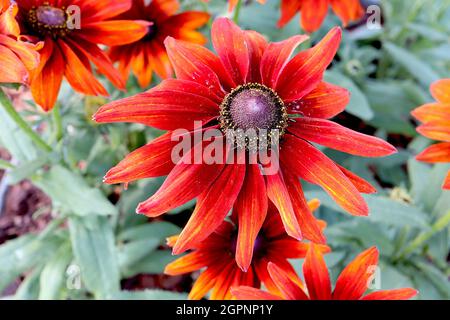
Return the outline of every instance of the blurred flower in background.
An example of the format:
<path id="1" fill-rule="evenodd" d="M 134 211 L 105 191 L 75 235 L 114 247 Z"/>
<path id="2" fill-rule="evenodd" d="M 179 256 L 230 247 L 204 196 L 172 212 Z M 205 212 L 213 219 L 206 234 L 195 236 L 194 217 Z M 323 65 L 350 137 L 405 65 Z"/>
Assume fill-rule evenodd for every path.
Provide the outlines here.
<path id="1" fill-rule="evenodd" d="M 268 262 L 275 262 L 296 284 L 301 285 L 301 281 L 296 274 L 288 259 L 296 259 L 305 257 L 310 244 L 298 241 L 288 236 L 285 231 L 281 220 L 276 209 L 273 205 L 269 207 L 266 219 L 253 245 L 248 253 L 251 258 L 239 257 L 248 249 L 240 250 L 239 237 L 237 229 L 242 227 L 239 223 L 238 218 L 235 214 L 231 216 L 231 222 L 226 221 L 210 236 L 195 246 L 191 252 L 166 266 L 165 273 L 171 275 L 176 275 L 188 273 L 205 268 L 194 284 L 189 296 L 192 299 L 200 299 L 212 290 L 210 299 L 231 299 L 230 287 L 241 286 L 260 288 L 261 283 L 272 292 L 280 293 L 279 289 L 267 271 Z M 322 244 L 315 247 L 322 253 L 328 253 L 330 248 Z M 318 205 L 317 199 L 309 203 L 311 209 L 316 209 Z M 176 241 L 176 237 L 171 237 L 168 244 L 173 246 Z M 243 259 L 249 261 L 243 267 L 242 263 Z M 324 222 L 320 222 L 324 228 Z"/>
<path id="2" fill-rule="evenodd" d="M 116 86 L 123 90 L 125 86 L 124 79 L 113 66 L 111 61 L 98 45 L 101 44 L 110 46 L 124 44 L 136 41 L 147 34 L 148 22 L 139 21 L 119 20 L 115 17 L 131 8 L 131 0 L 103 1 L 96 2 L 85 0 L 18 0 L 17 4 L 19 8 L 18 16 L 23 34 L 27 35 L 27 39 L 36 42 L 43 41 L 43 48 L 39 50 L 40 56 L 40 63 L 38 68 L 31 73 L 31 89 L 35 102 L 46 111 L 52 109 L 57 99 L 63 78 L 64 76 L 75 91 L 88 95 L 108 95 L 107 91 L 94 74 L 91 67 L 91 62 L 97 67 L 99 72 L 103 74 Z"/>
<path id="3" fill-rule="evenodd" d="M 432 145 L 426 149 L 416 157 L 417 160 L 432 163 L 450 163 L 450 79 L 442 79 L 432 84 L 430 89 L 433 96 L 436 100 L 436 102 L 423 105 L 412 112 L 412 115 L 423 124 L 418 127 L 417 131 L 426 137 L 434 140 L 443 141 L 443 142 Z M 444 189 L 450 189 L 450 172 L 446 176 L 443 186 Z"/>
<path id="4" fill-rule="evenodd" d="M 301 25 L 304 30 L 310 33 L 318 30 L 321 26 L 328 12 L 330 5 L 334 12 L 341 20 L 344 26 L 348 25 L 349 22 L 356 21 L 364 16 L 364 9 L 359 0 L 281 0 L 281 17 L 278 23 L 279 28 L 284 27 L 300 10 L 301 16 Z"/>
<path id="5" fill-rule="evenodd" d="M 34 69 L 38 66 L 39 60 L 39 55 L 37 52 L 42 43 L 32 44 L 27 42 L 26 39 L 21 38 L 20 28 L 16 19 L 18 8 L 16 4 L 6 0 L 0 0 L 0 54 L 1 58 L 0 71 L 0 83 L 18 83 L 27 84 L 29 81 L 29 71 Z"/>
<path id="6" fill-rule="evenodd" d="M 147 4 L 142 0 L 133 0 L 131 9 L 122 14 L 118 18 L 129 20 L 144 20 L 150 23 L 146 35 L 138 41 L 125 45 L 111 47 L 109 54 L 112 60 L 119 62 L 119 69 L 125 79 L 129 78 L 128 77 L 131 70 L 137 78 L 140 86 L 145 89 L 151 83 L 153 71 L 160 77 L 164 79 L 172 76 L 173 71 L 164 46 L 164 41 L 167 36 L 186 41 L 199 44 L 205 44 L 208 39 L 195 29 L 203 27 L 211 17 L 207 12 L 193 11 L 188 11 L 177 14 L 180 6 L 178 0 L 154 0 Z"/>
<path id="7" fill-rule="evenodd" d="M 268 264 L 268 272 L 278 292 L 268 288 L 269 292 L 267 292 L 250 287 L 243 286 L 231 289 L 232 295 L 241 300 L 277 300 L 281 299 L 290 300 L 393 300 L 406 300 L 416 296 L 418 292 L 411 288 L 375 291 L 365 295 L 369 285 L 375 274 L 378 261 L 378 251 L 375 246 L 361 253 L 351 262 L 346 267 L 339 276 L 333 291 L 331 285 L 330 276 L 321 249 L 317 245 L 311 244 L 307 253 L 303 266 L 303 271 L 305 283 L 298 283 L 298 277 L 293 277 L 280 267 L 275 260 Z"/>

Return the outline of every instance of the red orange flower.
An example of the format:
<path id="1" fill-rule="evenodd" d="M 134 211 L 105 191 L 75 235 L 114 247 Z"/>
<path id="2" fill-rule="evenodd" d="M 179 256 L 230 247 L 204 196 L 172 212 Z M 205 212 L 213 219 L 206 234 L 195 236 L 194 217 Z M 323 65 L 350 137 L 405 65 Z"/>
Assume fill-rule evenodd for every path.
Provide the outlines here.
<path id="1" fill-rule="evenodd" d="M 278 291 L 265 292 L 248 286 L 243 286 L 231 289 L 232 294 L 237 298 L 243 300 L 277 300 L 281 299 L 290 300 L 407 300 L 417 295 L 417 291 L 410 288 L 377 291 L 364 295 L 368 289 L 368 284 L 370 283 L 378 264 L 378 251 L 375 246 L 359 254 L 342 272 L 337 279 L 336 284 L 333 291 L 331 284 L 329 273 L 321 251 L 316 245 L 312 244 L 309 249 L 303 266 L 303 270 L 305 285 L 298 283 L 298 277 L 294 277 L 286 272 L 275 262 L 268 265 L 268 272 Z"/>
<path id="2" fill-rule="evenodd" d="M 116 86 L 123 89 L 125 85 L 123 79 L 118 71 L 114 69 L 110 59 L 97 45 L 102 44 L 111 46 L 133 42 L 143 37 L 147 32 L 148 23 L 113 19 L 118 15 L 129 9 L 131 5 L 131 0 L 96 1 L 86 0 L 17 0 L 19 15 L 23 33 L 36 41 L 43 41 L 44 45 L 40 51 L 40 66 L 31 73 L 31 89 L 35 102 L 45 110 L 52 109 L 56 101 L 63 78 L 65 77 L 74 90 L 89 95 L 108 95 L 107 91 L 92 72 L 91 62 Z"/>
<path id="3" fill-rule="evenodd" d="M 322 81 L 324 71 L 332 61 L 341 40 L 341 29 L 335 28 L 316 46 L 300 53 L 290 60 L 291 53 L 307 36 L 295 36 L 279 43 L 267 43 L 261 35 L 253 31 L 243 31 L 228 19 L 220 18 L 212 25 L 212 41 L 218 56 L 201 46 L 169 38 L 165 41 L 168 54 L 178 78 L 163 81 L 160 85 L 147 92 L 102 106 L 93 118 L 98 122 L 135 122 L 170 131 L 164 135 L 132 153 L 105 175 L 105 183 L 128 183 L 138 179 L 168 175 L 162 187 L 150 198 L 138 206 L 137 212 L 154 218 L 198 196 L 196 208 L 174 247 L 174 253 L 181 253 L 209 236 L 221 223 L 234 205 L 243 228 L 239 230 L 242 245 L 251 249 L 265 218 L 269 201 L 276 206 L 288 234 L 297 239 L 304 238 L 321 243 L 325 240 L 306 203 L 298 177 L 323 187 L 336 202 L 351 214 L 363 216 L 368 214 L 368 207 L 360 193 L 372 193 L 377 191 L 361 178 L 336 164 L 309 142 L 313 142 L 355 155 L 373 157 L 390 155 L 397 150 L 381 139 L 354 132 L 327 119 L 343 111 L 349 100 L 348 90 Z M 260 168 L 263 162 L 212 163 L 202 157 L 203 148 L 191 148 L 177 164 L 172 161 L 172 150 L 179 142 L 172 139 L 173 130 L 187 129 L 187 136 L 194 135 L 194 121 L 205 122 L 207 128 L 220 128 L 222 137 L 238 129 L 270 132 L 265 138 L 269 141 L 274 130 L 280 134 L 280 169 L 270 174 Z M 263 145 L 264 139 L 249 140 L 229 146 L 248 159 L 254 143 Z M 212 142 L 202 141 L 205 146 Z M 202 161 L 191 161 L 200 157 Z"/>
<path id="4" fill-rule="evenodd" d="M 425 137 L 443 142 L 432 145 L 426 149 L 416 157 L 417 160 L 425 162 L 436 163 L 450 163 L 450 79 L 444 79 L 438 81 L 431 85 L 431 93 L 437 102 L 426 104 L 414 110 L 412 114 L 415 118 L 423 123 L 416 130 Z M 443 189 L 450 189 L 450 172 L 449 172 L 444 182 Z"/>
<path id="5" fill-rule="evenodd" d="M 330 6 L 335 13 L 341 20 L 345 27 L 349 22 L 361 19 L 364 15 L 364 10 L 359 0 L 282 0 L 281 5 L 281 16 L 277 26 L 282 27 L 286 24 L 300 11 L 301 13 L 301 25 L 304 30 L 308 32 L 313 32 L 319 29 L 323 22 L 328 12 Z"/>
<path id="6" fill-rule="evenodd" d="M 192 11 L 176 14 L 179 8 L 179 4 L 178 0 L 152 0 L 147 6 L 143 0 L 133 0 L 133 4 L 130 10 L 120 16 L 120 18 L 131 20 L 144 20 L 150 22 L 146 36 L 140 40 L 126 45 L 111 47 L 110 56 L 113 61 L 118 61 L 120 70 L 125 79 L 127 78 L 131 70 L 136 76 L 141 87 L 146 88 L 151 82 L 153 70 L 160 78 L 166 78 L 172 76 L 172 69 L 166 52 L 164 46 L 164 40 L 168 36 L 194 43 L 203 44 L 208 40 L 200 33 L 195 30 L 205 25 L 208 21 L 210 17 L 208 13 L 202 12 Z"/>
<path id="7" fill-rule="evenodd" d="M 16 19 L 18 9 L 16 4 L 12 3 L 8 0 L 0 0 L 0 55 L 1 59 L 0 70 L 0 83 L 19 83 L 26 84 L 29 80 L 29 71 L 37 67 L 39 62 L 39 55 L 36 50 L 39 49 L 39 44 L 33 45 L 20 38 L 20 28 Z"/>
<path id="8" fill-rule="evenodd" d="M 285 231 L 279 215 L 274 207 L 270 206 L 266 219 L 252 248 L 253 258 L 252 263 L 243 271 L 239 266 L 238 253 L 239 249 L 237 228 L 240 228 L 239 219 L 235 214 L 231 216 L 232 222 L 225 221 L 213 234 L 194 247 L 193 251 L 169 264 L 165 270 L 165 274 L 174 275 L 189 273 L 205 268 L 196 281 L 189 295 L 190 299 L 201 299 L 208 291 L 212 290 L 211 299 L 231 299 L 230 287 L 243 285 L 260 288 L 261 282 L 268 288 L 274 292 L 278 292 L 277 286 L 270 277 L 267 271 L 268 262 L 275 262 L 296 283 L 301 285 L 301 280 L 297 277 L 293 268 L 287 259 L 305 258 L 309 244 L 303 243 L 289 237 Z M 316 248 L 324 253 L 329 251 L 328 246 L 320 245 Z M 311 209 L 315 209 L 319 204 L 315 200 L 310 203 Z M 169 238 L 169 245 L 173 245 L 177 237 Z"/>

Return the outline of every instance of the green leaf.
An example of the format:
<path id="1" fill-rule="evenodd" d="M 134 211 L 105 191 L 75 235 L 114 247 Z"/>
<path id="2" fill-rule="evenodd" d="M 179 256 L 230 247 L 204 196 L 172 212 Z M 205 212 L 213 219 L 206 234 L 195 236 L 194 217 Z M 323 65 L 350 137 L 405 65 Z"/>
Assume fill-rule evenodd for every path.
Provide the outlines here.
<path id="1" fill-rule="evenodd" d="M 110 223 L 106 217 L 94 216 L 81 218 L 76 216 L 69 217 L 69 226 L 73 251 L 77 263 L 80 268 L 83 281 L 87 289 L 94 293 L 97 298 L 102 299 L 109 298 L 120 289 L 120 275 L 114 242 L 114 235 Z"/>
<path id="2" fill-rule="evenodd" d="M 187 293 L 181 293 L 168 291 L 158 290 L 145 290 L 141 291 L 121 291 L 113 296 L 113 299 L 124 300 L 187 300 Z"/>
<path id="3" fill-rule="evenodd" d="M 338 72 L 334 71 L 326 71 L 324 79 L 326 81 L 347 89 L 351 92 L 351 98 L 349 104 L 346 108 L 347 112 L 360 118 L 364 120 L 369 120 L 373 118 L 374 114 L 369 103 L 369 102 L 364 94 L 353 81 L 342 74 Z"/>
<path id="4" fill-rule="evenodd" d="M 131 277 L 141 273 L 154 274 L 160 274 L 164 272 L 165 266 L 169 263 L 173 261 L 178 257 L 172 255 L 170 250 L 157 250 L 146 256 L 135 264 L 130 266 L 127 269 L 123 270 L 122 269 L 124 277 Z"/>
<path id="5" fill-rule="evenodd" d="M 417 208 L 382 196 L 366 195 L 364 197 L 370 209 L 370 215 L 366 218 L 371 221 L 399 227 L 414 227 L 426 230 L 430 229 L 427 216 L 424 212 Z M 338 206 L 324 191 L 310 191 L 305 193 L 308 200 L 309 199 L 317 198 L 320 199 L 323 205 L 339 212 L 346 213 L 346 211 Z"/>
<path id="6" fill-rule="evenodd" d="M 418 268 L 422 271 L 424 275 L 436 288 L 443 296 L 446 300 L 450 299 L 450 284 L 448 281 L 448 277 L 444 274 L 438 269 L 429 263 L 421 261 L 416 261 L 415 263 Z"/>
<path id="7" fill-rule="evenodd" d="M 160 244 L 161 240 L 153 238 L 148 239 L 140 240 L 130 242 L 123 244 L 118 247 L 118 259 L 120 268 L 122 273 L 127 274 L 129 269 L 133 268 L 133 265 L 157 249 Z"/>
<path id="8" fill-rule="evenodd" d="M 39 300 L 50 300 L 59 299 L 61 292 L 61 290 L 65 283 L 66 270 L 72 259 L 73 258 L 70 243 L 64 243 L 56 252 L 54 256 L 46 263 L 40 275 L 40 283 Z"/>
<path id="9" fill-rule="evenodd" d="M 388 52 L 395 62 L 402 66 L 406 70 L 419 82 L 424 86 L 427 87 L 432 83 L 439 79 L 440 77 L 430 66 L 408 51 L 390 42 L 385 42 L 383 48 Z"/>
<path id="10" fill-rule="evenodd" d="M 116 209 L 102 193 L 99 189 L 92 188 L 85 182 L 81 176 L 59 165 L 55 165 L 47 172 L 32 181 L 52 198 L 54 205 L 60 206 L 67 212 L 76 214 L 81 216 L 96 215 L 113 215 L 117 213 Z"/>
<path id="11" fill-rule="evenodd" d="M 154 222 L 148 223 L 125 229 L 124 231 L 119 234 L 118 239 L 120 241 L 133 241 L 147 239 L 157 239 L 162 241 L 161 244 L 163 244 L 166 238 L 180 233 L 180 228 L 173 224 L 168 222 L 162 221 L 156 221 Z"/>

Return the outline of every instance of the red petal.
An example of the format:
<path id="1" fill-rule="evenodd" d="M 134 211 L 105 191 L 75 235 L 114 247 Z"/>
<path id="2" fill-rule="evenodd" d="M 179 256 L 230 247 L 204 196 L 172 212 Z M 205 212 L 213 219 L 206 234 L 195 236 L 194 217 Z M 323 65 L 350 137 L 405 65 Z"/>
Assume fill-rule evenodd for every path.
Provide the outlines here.
<path id="1" fill-rule="evenodd" d="M 305 261 L 303 265 L 303 272 L 308 290 L 308 293 L 311 300 L 331 300 L 331 283 L 327 266 L 326 267 L 325 261 L 321 252 L 317 246 L 312 243 L 306 257 Z"/>
<path id="2" fill-rule="evenodd" d="M 338 166 L 341 170 L 353 184 L 358 190 L 358 191 L 362 193 L 369 194 L 377 193 L 377 190 L 368 182 L 362 178 L 358 176 L 352 172 L 343 167 L 339 165 Z"/>
<path id="3" fill-rule="evenodd" d="M 211 293 L 210 300 L 226 300 L 227 295 L 231 295 L 230 289 L 234 278 L 238 270 L 236 266 L 234 262 L 229 262 L 227 266 L 222 269 L 216 274 L 217 278 L 216 282 Z"/>
<path id="4" fill-rule="evenodd" d="M 270 175 L 266 175 L 267 189 L 267 196 L 277 208 L 280 214 L 283 224 L 288 235 L 301 241 L 302 237 L 301 228 L 297 219 L 291 199 L 283 178 L 281 171 L 278 172 L 278 173 Z"/>
<path id="5" fill-rule="evenodd" d="M 300 10 L 302 2 L 301 1 L 283 0 L 281 2 L 281 16 L 277 24 L 279 28 L 281 28 L 285 26 L 297 13 Z"/>
<path id="6" fill-rule="evenodd" d="M 323 73 L 332 61 L 339 47 L 342 32 L 339 27 L 335 27 L 315 46 L 296 55 L 286 66 L 283 70 L 278 80 L 276 91 L 282 97 L 284 101 L 289 102 L 301 99 L 319 85 L 323 77 Z"/>
<path id="7" fill-rule="evenodd" d="M 378 251 L 376 247 L 373 247 L 360 254 L 349 264 L 347 266 L 338 277 L 333 294 L 333 299 L 340 300 L 357 300 L 361 298 L 368 288 L 368 282 L 376 268 L 378 263 Z"/>
<path id="8" fill-rule="evenodd" d="M 450 190 L 450 171 L 449 171 L 444 181 L 443 187 L 442 188 L 446 190 Z"/>
<path id="9" fill-rule="evenodd" d="M 328 12 L 329 0 L 316 0 L 312 1 L 311 0 L 307 1 L 303 1 L 301 12 L 301 22 L 302 28 L 306 31 L 310 33 L 314 32 L 318 30 L 322 24 Z"/>
<path id="10" fill-rule="evenodd" d="M 158 216 L 187 202 L 198 196 L 203 192 L 209 188 L 209 187 L 219 175 L 224 167 L 224 164 L 207 164 L 203 163 L 197 164 L 194 160 L 203 156 L 203 149 L 197 145 L 185 155 L 170 173 L 165 181 L 158 191 L 149 199 L 139 204 L 136 212 L 152 217 Z"/>
<path id="11" fill-rule="evenodd" d="M 288 128 L 290 132 L 301 138 L 327 147 L 358 156 L 371 157 L 380 157 L 390 155 L 397 152 L 395 148 L 380 138 L 374 137 L 359 133 L 328 120 L 323 119 L 305 118 L 296 118 Z"/>
<path id="12" fill-rule="evenodd" d="M 321 152 L 305 141 L 290 135 L 283 136 L 284 142 L 281 149 L 281 160 L 284 165 L 296 175 L 312 183 L 320 185 L 337 203 L 351 214 L 361 216 L 367 216 L 369 210 L 367 205 L 357 189 L 351 182 L 333 162 Z"/>
<path id="13" fill-rule="evenodd" d="M 219 115 L 218 104 L 203 95 L 206 93 L 204 87 L 198 84 L 189 86 L 189 91 L 182 91 L 177 87 L 171 86 L 179 80 L 171 80 L 169 85 L 165 80 L 158 86 L 149 91 L 127 98 L 112 102 L 100 108 L 94 116 L 95 121 L 103 123 L 106 122 L 133 122 L 140 123 L 160 129 L 165 130 L 187 129 L 190 130 L 195 127 L 194 121 L 200 121 L 205 124 Z"/>
<path id="14" fill-rule="evenodd" d="M 261 72 L 263 84 L 271 88 L 276 88 L 277 81 L 281 72 L 288 62 L 289 59 L 297 47 L 303 42 L 309 38 L 308 36 L 304 35 L 298 35 L 290 38 L 286 40 L 280 42 L 270 43 L 263 55 L 261 63 Z"/>
<path id="15" fill-rule="evenodd" d="M 246 82 L 249 66 L 249 54 L 246 42 L 246 38 L 244 32 L 230 20 L 226 18 L 217 18 L 212 25 L 211 33 L 212 41 L 214 48 L 218 54 L 224 66 L 228 71 L 236 84 L 242 84 Z"/>
<path id="16" fill-rule="evenodd" d="M 298 285 L 298 284 L 293 281 L 286 272 L 275 264 L 269 261 L 268 267 L 268 271 L 273 280 L 276 284 L 282 295 L 286 300 L 308 300 L 308 297 Z"/>
<path id="17" fill-rule="evenodd" d="M 281 298 L 277 296 L 267 292 L 251 287 L 245 286 L 241 286 L 236 288 L 231 288 L 231 292 L 234 297 L 239 300 L 281 300 Z"/>
<path id="18" fill-rule="evenodd" d="M 285 172 L 284 176 L 288 192 L 293 205 L 294 211 L 296 214 L 303 236 L 307 239 L 313 242 L 317 243 L 326 244 L 326 239 L 321 230 L 317 219 L 313 215 L 304 196 L 301 184 L 297 177 L 291 174 Z"/>
<path id="19" fill-rule="evenodd" d="M 268 44 L 264 37 L 260 34 L 254 31 L 246 31 L 244 32 L 246 39 L 246 41 L 249 53 L 249 68 L 247 78 L 247 82 L 261 83 L 261 74 L 260 70 L 261 60 L 266 49 Z"/>
<path id="20" fill-rule="evenodd" d="M 162 26 L 162 34 L 169 34 L 173 37 L 177 39 L 199 44 L 202 45 L 207 42 L 207 38 L 203 34 L 195 30 L 202 27 L 210 20 L 210 16 L 207 12 L 193 11 L 182 12 L 182 13 L 171 16 L 165 20 Z"/>
<path id="21" fill-rule="evenodd" d="M 423 152 L 416 156 L 416 159 L 420 161 L 433 163 L 444 162 L 450 162 L 450 142 L 443 142 L 445 143 L 441 143 L 435 144 L 429 147 L 423 151 Z"/>
<path id="22" fill-rule="evenodd" d="M 269 247 L 268 251 L 268 255 L 274 255 L 282 257 L 286 259 L 298 259 L 305 258 L 311 243 L 301 242 L 291 238 L 284 237 L 284 238 L 276 240 L 271 241 Z M 324 245 L 316 245 L 318 250 L 323 253 L 328 253 L 332 250 L 328 246 Z"/>
<path id="23" fill-rule="evenodd" d="M 199 195 L 196 207 L 189 220 L 186 226 L 181 233 L 173 249 L 174 254 L 179 254 L 191 248 L 193 244 L 200 242 L 209 236 L 223 221 L 233 206 L 241 189 L 245 175 L 245 164 L 227 164 L 222 172 L 212 184 Z"/>
<path id="24" fill-rule="evenodd" d="M 362 300 L 407 300 L 412 298 L 418 294 L 418 291 L 414 289 L 410 288 L 402 288 L 404 289 L 383 290 L 375 292 L 373 292 L 363 297 Z"/>
<path id="25" fill-rule="evenodd" d="M 329 119 L 344 111 L 350 100 L 350 94 L 348 90 L 322 81 L 316 88 L 300 100 L 291 102 L 288 106 L 288 112 L 290 113 L 303 115 L 307 117 Z"/>
<path id="26" fill-rule="evenodd" d="M 206 48 L 202 46 L 182 41 L 176 40 L 170 37 L 167 37 L 164 43 L 170 60 L 172 64 L 178 79 L 195 81 L 205 86 L 214 92 L 218 96 L 223 97 L 224 93 L 222 89 L 222 84 L 227 89 L 235 87 L 235 85 L 222 64 L 219 58 Z"/>
<path id="27" fill-rule="evenodd" d="M 437 101 L 444 103 L 450 103 L 450 79 L 442 79 L 432 84 L 430 89 L 433 96 Z"/>
<path id="28" fill-rule="evenodd" d="M 255 241 L 266 217 L 268 206 L 268 201 L 266 191 L 265 181 L 260 172 L 259 165 L 255 164 L 248 164 L 246 173 L 245 180 L 236 202 L 235 209 L 238 215 L 238 235 L 236 253 L 236 262 L 243 271 L 247 271 L 251 263 Z"/>

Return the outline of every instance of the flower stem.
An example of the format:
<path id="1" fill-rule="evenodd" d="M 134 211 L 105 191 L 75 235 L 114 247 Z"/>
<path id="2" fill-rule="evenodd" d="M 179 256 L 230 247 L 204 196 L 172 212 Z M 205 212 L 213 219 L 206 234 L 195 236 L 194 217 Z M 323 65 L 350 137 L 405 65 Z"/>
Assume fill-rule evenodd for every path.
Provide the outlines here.
<path id="1" fill-rule="evenodd" d="M 233 20 L 237 25 L 238 23 L 239 17 L 242 4 L 242 0 L 239 0 L 235 8 L 233 19 Z"/>
<path id="2" fill-rule="evenodd" d="M 11 118 L 35 144 L 45 152 L 51 152 L 52 148 L 28 125 L 22 118 L 15 109 L 10 100 L 0 87 L 0 103 Z"/>
<path id="3" fill-rule="evenodd" d="M 52 112 L 54 125 L 55 127 L 55 134 L 54 132 L 55 141 L 58 142 L 63 136 L 63 130 L 61 114 L 60 109 L 60 105 L 57 103 L 54 108 Z"/>

